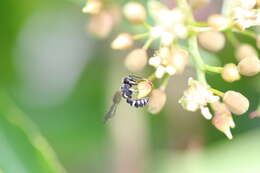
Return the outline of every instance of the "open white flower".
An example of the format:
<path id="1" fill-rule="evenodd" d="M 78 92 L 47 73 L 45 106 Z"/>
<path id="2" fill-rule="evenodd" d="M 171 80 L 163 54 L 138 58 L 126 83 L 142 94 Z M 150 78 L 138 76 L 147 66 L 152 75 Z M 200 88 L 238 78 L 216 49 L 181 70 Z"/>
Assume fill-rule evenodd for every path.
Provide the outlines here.
<path id="1" fill-rule="evenodd" d="M 249 9 L 239 7 L 235 7 L 233 11 L 233 17 L 235 21 L 236 24 L 243 30 L 252 26 L 260 25 L 260 12 L 255 10 Z"/>
<path id="2" fill-rule="evenodd" d="M 183 107 L 186 110 L 194 112 L 200 109 L 202 114 L 206 119 L 210 119 L 212 118 L 212 114 L 210 112 L 208 106 L 207 108 L 208 103 L 213 103 L 219 100 L 219 97 L 214 95 L 212 91 L 210 90 L 210 86 L 201 82 L 194 80 L 191 78 L 190 77 L 188 82 L 189 88 L 185 91 L 183 96 L 179 101 Z"/>
<path id="3" fill-rule="evenodd" d="M 163 45 L 169 45 L 173 42 L 175 38 L 179 38 L 182 39 L 187 37 L 188 30 L 185 24 L 187 17 L 185 13 L 182 9 L 176 8 L 170 9 L 164 5 L 157 1 L 152 1 L 148 3 L 148 4 L 151 15 L 156 25 L 151 29 L 150 36 L 153 38 L 160 38 Z"/>

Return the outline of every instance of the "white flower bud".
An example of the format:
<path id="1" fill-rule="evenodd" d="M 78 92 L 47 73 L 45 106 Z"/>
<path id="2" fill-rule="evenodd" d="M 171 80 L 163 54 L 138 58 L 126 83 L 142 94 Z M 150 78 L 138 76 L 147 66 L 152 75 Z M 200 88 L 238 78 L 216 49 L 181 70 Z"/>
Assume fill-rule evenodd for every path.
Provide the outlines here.
<path id="1" fill-rule="evenodd" d="M 122 33 L 120 34 L 119 34 L 111 44 L 112 49 L 116 49 L 120 50 L 122 49 L 126 49 L 132 46 L 133 44 L 133 39 L 131 35 L 127 33 Z"/>
<path id="2" fill-rule="evenodd" d="M 124 15 L 128 20 L 131 23 L 135 24 L 139 24 L 143 23 L 146 19 L 146 13 L 145 9 L 142 4 L 138 3 L 140 2 L 136 2 L 130 1 L 132 2 L 128 2 L 124 7 L 123 11 Z"/>
<path id="3" fill-rule="evenodd" d="M 206 49 L 210 51 L 215 52 L 220 51 L 223 47 L 224 49 L 225 43 L 225 38 L 223 34 L 223 33 L 215 31 L 210 31 L 206 32 L 203 32 L 199 34 L 198 40 L 201 46 Z"/>
<path id="4" fill-rule="evenodd" d="M 97 0 L 89 0 L 83 8 L 82 11 L 83 13 L 98 14 L 100 11 L 102 7 L 102 5 L 101 1 Z"/>
<path id="5" fill-rule="evenodd" d="M 176 73 L 176 69 L 172 66 L 168 65 L 170 66 L 166 66 L 166 72 L 170 75 L 174 75 Z"/>
<path id="6" fill-rule="evenodd" d="M 92 15 L 88 24 L 87 27 L 88 32 L 92 33 L 98 37 L 103 38 L 107 37 L 108 35 L 111 31 L 114 24 L 113 17 L 111 14 L 105 11 L 102 11 L 96 15 Z"/>
<path id="7" fill-rule="evenodd" d="M 148 60 L 146 50 L 142 49 L 136 49 L 132 51 L 127 55 L 127 56 L 125 60 L 125 66 L 132 72 L 140 72 L 144 68 L 147 63 L 147 58 Z"/>
<path id="8" fill-rule="evenodd" d="M 158 67 L 161 63 L 161 58 L 157 56 L 153 57 L 150 58 L 148 64 L 149 62 L 149 65 L 156 67 Z"/>
<path id="9" fill-rule="evenodd" d="M 158 66 L 155 72 L 155 77 L 159 79 L 161 79 L 164 75 L 166 72 L 166 68 L 165 67 L 160 65 L 161 66 Z"/>
<path id="10" fill-rule="evenodd" d="M 227 91 L 224 95 L 223 100 L 226 105 L 231 112 L 237 115 L 239 115 L 243 114 L 248 110 L 249 106 L 249 102 L 247 98 L 240 93 L 235 91 Z"/>
<path id="11" fill-rule="evenodd" d="M 225 65 L 221 74 L 222 78 L 226 81 L 228 82 L 232 82 L 236 81 L 240 79 L 240 75 L 238 69 L 236 65 L 232 63 L 227 64 Z"/>
<path id="12" fill-rule="evenodd" d="M 164 106 L 166 102 L 167 98 L 166 93 L 163 91 L 158 89 L 154 89 L 151 94 L 148 106 L 148 111 L 153 114 L 155 114 L 159 113 Z"/>
<path id="13" fill-rule="evenodd" d="M 138 83 L 137 87 L 138 93 L 137 97 L 138 99 L 143 98 L 150 94 L 152 90 L 152 86 L 153 86 L 151 81 L 150 80 L 146 80 L 144 81 L 143 81 L 139 83 Z"/>
<path id="14" fill-rule="evenodd" d="M 242 44 L 238 46 L 236 50 L 235 55 L 237 60 L 240 61 L 244 58 L 248 57 L 257 56 L 257 53 L 254 47 L 253 47 L 249 44 Z"/>
<path id="15" fill-rule="evenodd" d="M 228 27 L 230 23 L 230 20 L 226 17 L 221 14 L 212 14 L 214 15 L 210 15 L 208 18 L 208 25 L 217 30 L 222 30 Z"/>
<path id="16" fill-rule="evenodd" d="M 175 48 L 172 50 L 172 54 L 169 61 L 170 61 L 170 64 L 174 66 L 177 72 L 181 73 L 184 69 L 185 67 L 188 63 L 188 58 L 189 60 L 188 54 L 189 53 L 185 50 L 181 48 Z"/>
<path id="17" fill-rule="evenodd" d="M 247 76 L 252 76 L 258 74 L 260 71 L 260 60 L 255 56 L 250 56 L 252 57 L 247 57 L 241 60 L 238 65 L 238 69 L 240 73 L 241 74 Z"/>

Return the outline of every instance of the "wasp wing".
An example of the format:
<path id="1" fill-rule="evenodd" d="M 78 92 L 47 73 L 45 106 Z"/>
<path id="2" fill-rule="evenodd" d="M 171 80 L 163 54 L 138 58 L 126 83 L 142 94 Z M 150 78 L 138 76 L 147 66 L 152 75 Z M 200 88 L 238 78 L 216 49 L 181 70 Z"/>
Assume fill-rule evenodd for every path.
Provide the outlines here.
<path id="1" fill-rule="evenodd" d="M 121 100 L 121 93 L 122 92 L 118 91 L 114 94 L 113 101 L 113 103 L 108 112 L 106 113 L 104 118 L 103 121 L 105 123 L 115 115 L 117 108 L 117 107 Z"/>

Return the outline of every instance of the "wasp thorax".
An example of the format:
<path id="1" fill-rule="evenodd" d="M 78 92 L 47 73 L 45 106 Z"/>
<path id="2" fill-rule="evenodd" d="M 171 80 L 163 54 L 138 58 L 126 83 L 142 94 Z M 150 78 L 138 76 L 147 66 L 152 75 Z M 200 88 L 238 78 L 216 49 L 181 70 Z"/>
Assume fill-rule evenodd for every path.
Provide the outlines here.
<path id="1" fill-rule="evenodd" d="M 236 65 L 232 63 L 227 64 L 225 65 L 221 74 L 222 78 L 226 81 L 228 82 L 232 82 L 236 81 L 240 79 L 240 75 L 238 69 Z"/>
<path id="2" fill-rule="evenodd" d="M 111 44 L 111 46 L 113 49 L 117 49 L 121 50 L 122 49 L 126 49 L 132 46 L 133 44 L 133 39 L 131 35 L 127 33 L 123 33 L 119 34 Z"/>
<path id="3" fill-rule="evenodd" d="M 258 74 L 260 71 L 260 60 L 255 56 L 250 56 L 252 57 L 247 57 L 243 59 L 239 62 L 238 67 L 240 74 L 247 76 L 252 76 Z"/>
<path id="4" fill-rule="evenodd" d="M 240 61 L 245 58 L 248 57 L 257 56 L 257 52 L 254 47 L 249 44 L 240 44 L 237 48 L 235 54 L 236 59 Z"/>
<path id="5" fill-rule="evenodd" d="M 150 80 L 147 80 L 143 81 L 139 83 L 138 82 L 137 89 L 138 93 L 137 97 L 138 99 L 143 98 L 147 96 L 151 93 L 152 89 L 152 85 L 153 86 L 151 81 Z"/>
<path id="6" fill-rule="evenodd" d="M 150 100 L 148 106 L 148 111 L 153 114 L 155 114 L 159 113 L 164 106 L 166 102 L 167 97 L 165 92 L 162 90 L 158 89 L 154 89 L 151 93 Z"/>
<path id="7" fill-rule="evenodd" d="M 217 30 L 222 30 L 228 27 L 230 23 L 229 19 L 221 14 L 212 14 L 214 15 L 210 15 L 208 18 L 208 25 Z"/>
<path id="8" fill-rule="evenodd" d="M 124 7 L 123 11 L 124 15 L 130 23 L 136 24 L 140 24 L 144 22 L 146 19 L 146 13 L 145 9 L 142 4 L 141 4 L 137 2 L 128 2 Z"/>
<path id="9" fill-rule="evenodd" d="M 207 50 L 214 52 L 218 52 L 219 51 L 223 48 L 224 48 L 225 44 L 225 38 L 223 34 L 223 33 L 215 31 L 206 31 L 208 32 L 203 32 L 199 34 L 198 40 L 201 46 Z"/>
<path id="10" fill-rule="evenodd" d="M 226 105 L 231 112 L 237 115 L 239 115 L 243 114 L 248 110 L 249 106 L 249 102 L 247 98 L 245 96 L 238 92 L 234 91 L 227 91 L 224 95 L 223 100 Z"/>
<path id="11" fill-rule="evenodd" d="M 147 63 L 147 59 L 148 59 L 147 55 L 146 50 L 142 49 L 136 49 L 132 51 L 127 55 L 127 56 L 125 60 L 125 66 L 132 72 L 138 72 L 142 70 L 144 68 Z"/>

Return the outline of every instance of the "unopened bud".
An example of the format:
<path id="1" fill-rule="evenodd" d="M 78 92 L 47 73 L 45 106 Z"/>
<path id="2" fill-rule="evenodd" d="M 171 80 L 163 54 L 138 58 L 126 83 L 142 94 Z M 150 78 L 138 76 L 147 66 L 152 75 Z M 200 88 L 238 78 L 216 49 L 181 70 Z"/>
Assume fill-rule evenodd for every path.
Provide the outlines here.
<path id="1" fill-rule="evenodd" d="M 188 62 L 188 52 L 185 50 L 181 48 L 174 48 L 172 52 L 172 56 L 170 58 L 170 62 L 175 68 L 177 72 L 182 72 L 187 64 Z"/>
<path id="2" fill-rule="evenodd" d="M 124 15 L 128 20 L 130 22 L 134 24 L 139 24 L 143 23 L 146 19 L 146 13 L 145 9 L 142 4 L 141 4 L 137 2 L 128 2 L 124 7 L 123 11 Z"/>
<path id="3" fill-rule="evenodd" d="M 137 87 L 138 93 L 137 97 L 138 99 L 143 98 L 150 94 L 152 90 L 152 86 L 153 86 L 151 81 L 150 80 L 146 80 L 144 81 L 143 81 L 139 83 L 138 83 Z"/>
<path id="4" fill-rule="evenodd" d="M 222 30 L 228 27 L 230 23 L 229 19 L 226 17 L 220 14 L 214 14 L 208 17 L 208 25 L 217 30 Z"/>
<path id="5" fill-rule="evenodd" d="M 238 67 L 240 74 L 247 76 L 252 76 L 258 74 L 260 71 L 260 60 L 255 56 L 250 56 L 252 57 L 247 57 L 243 59 L 239 62 Z"/>
<path id="6" fill-rule="evenodd" d="M 83 8 L 82 11 L 84 13 L 96 14 L 100 12 L 102 5 L 102 4 L 100 0 L 89 0 Z"/>
<path id="7" fill-rule="evenodd" d="M 157 89 L 154 89 L 151 94 L 148 106 L 148 111 L 153 114 L 155 114 L 159 113 L 164 106 L 166 102 L 167 97 L 165 92 L 161 90 Z"/>
<path id="8" fill-rule="evenodd" d="M 198 39 L 201 46 L 207 50 L 214 52 L 220 51 L 225 45 L 225 38 L 223 34 L 223 33 L 215 31 L 207 31 L 209 32 L 204 32 L 200 33 Z"/>
<path id="9" fill-rule="evenodd" d="M 198 9 L 203 7 L 209 4 L 210 0 L 190 0 L 191 6 L 193 9 Z"/>
<path id="10" fill-rule="evenodd" d="M 247 57 L 256 56 L 257 56 L 257 53 L 254 47 L 249 44 L 242 44 L 238 46 L 236 50 L 235 55 L 237 60 L 240 61 L 245 58 Z"/>
<path id="11" fill-rule="evenodd" d="M 125 60 L 125 66 L 132 72 L 139 72 L 144 68 L 147 63 L 147 59 L 148 59 L 146 51 L 143 49 L 136 49 L 132 51 L 127 55 L 127 56 Z"/>
<path id="12" fill-rule="evenodd" d="M 234 122 L 232 116 L 230 112 L 224 103 L 216 102 L 212 104 L 212 107 L 215 113 L 215 115 L 212 120 L 212 124 L 219 130 L 223 132 L 229 139 L 231 139 L 233 138 L 232 134 L 230 130 L 230 128 L 234 128 L 235 127 L 235 123 Z"/>
<path id="13" fill-rule="evenodd" d="M 228 82 L 232 82 L 236 81 L 240 79 L 240 75 L 238 69 L 236 65 L 232 63 L 228 64 L 227 63 L 224 67 L 222 72 L 221 75 L 224 80 Z"/>
<path id="14" fill-rule="evenodd" d="M 96 15 L 92 15 L 89 22 L 87 26 L 88 32 L 92 33 L 98 37 L 100 38 L 104 38 L 108 36 L 108 35 L 111 31 L 114 24 L 113 18 L 111 14 L 105 11 L 102 11 Z"/>
<path id="15" fill-rule="evenodd" d="M 237 115 L 239 115 L 243 114 L 248 110 L 249 106 L 249 102 L 247 98 L 240 93 L 235 91 L 228 91 L 224 94 L 223 99 L 223 100 L 226 105 L 231 112 Z"/>
<path id="16" fill-rule="evenodd" d="M 111 44 L 112 49 L 117 49 L 119 50 L 126 49 L 132 46 L 133 44 L 133 39 L 131 35 L 127 33 L 123 33 L 119 34 Z"/>

